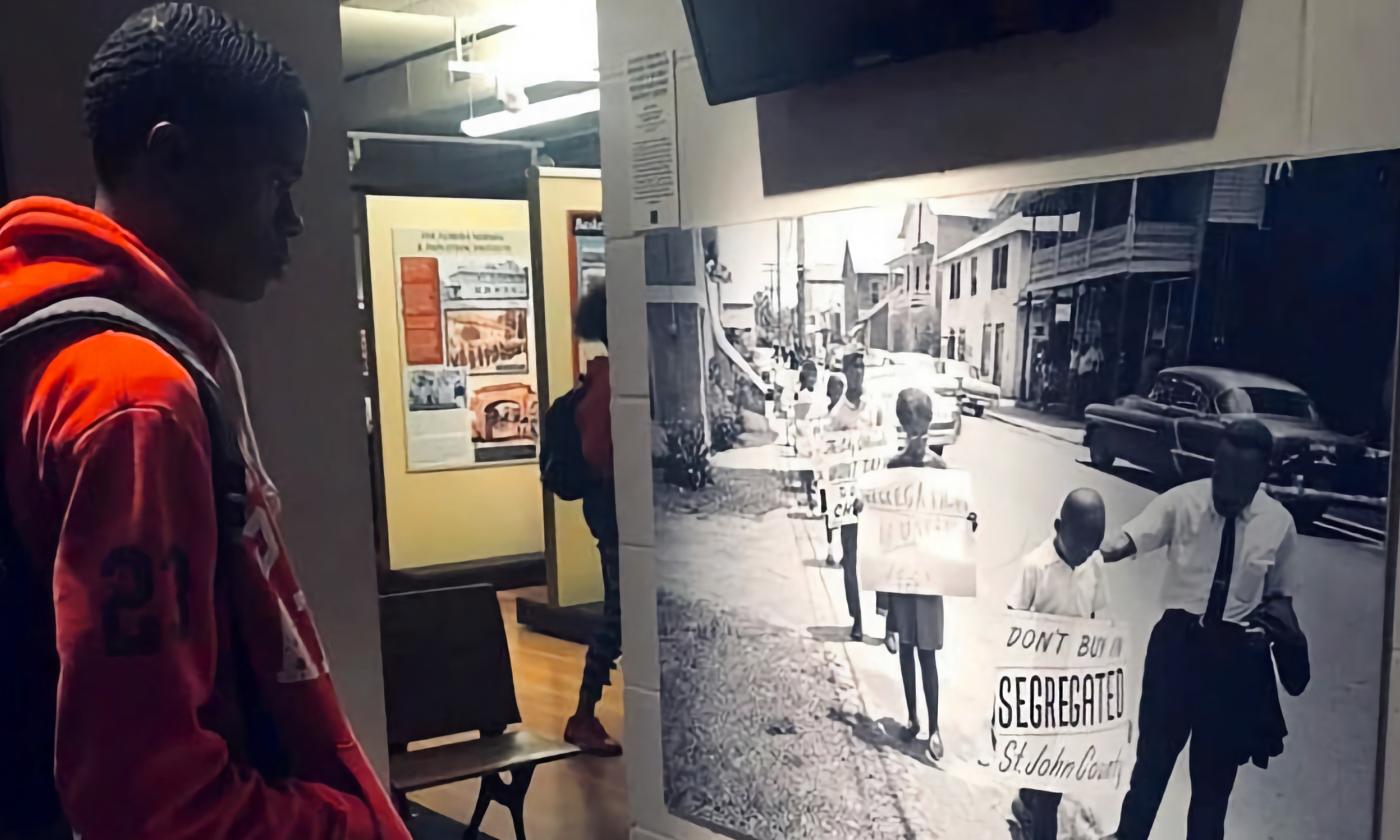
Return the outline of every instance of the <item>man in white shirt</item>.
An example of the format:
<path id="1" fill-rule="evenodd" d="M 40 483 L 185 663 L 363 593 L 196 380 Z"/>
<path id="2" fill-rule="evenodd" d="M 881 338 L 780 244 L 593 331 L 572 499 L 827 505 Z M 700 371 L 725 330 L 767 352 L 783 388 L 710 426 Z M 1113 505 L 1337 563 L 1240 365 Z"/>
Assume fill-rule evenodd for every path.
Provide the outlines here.
<path id="1" fill-rule="evenodd" d="M 1101 550 L 1107 563 L 1165 548 L 1166 573 L 1162 595 L 1166 612 L 1152 632 L 1144 666 L 1137 759 L 1115 837 L 1119 840 L 1147 840 L 1178 755 L 1190 737 L 1191 802 L 1187 822 L 1187 840 L 1217 840 L 1223 837 L 1226 813 L 1238 766 L 1249 758 L 1241 740 L 1258 729 L 1258 719 L 1270 710 L 1254 677 L 1262 671 L 1272 679 L 1273 668 L 1262 631 L 1249 625 L 1249 616 L 1267 599 L 1292 597 L 1296 591 L 1295 526 L 1287 509 L 1260 489 L 1271 468 L 1272 436 L 1260 422 L 1244 419 L 1228 426 L 1216 451 L 1212 478 L 1178 486 L 1158 497 Z M 1281 716 L 1274 696 L 1273 713 Z"/>
<path id="2" fill-rule="evenodd" d="M 1022 569 L 1006 599 L 1009 609 L 1082 618 L 1094 618 L 1108 606 L 1108 591 L 1102 561 L 1096 554 L 1105 532 L 1105 505 L 1099 493 L 1090 488 L 1079 488 L 1066 496 L 1054 525 L 1054 534 L 1022 559 Z M 1026 840 L 1056 840 L 1058 833 L 1057 811 L 1062 798 L 1062 793 L 1022 788 L 1019 794 L 1019 807 L 1013 805 L 1013 813 L 1021 824 Z"/>

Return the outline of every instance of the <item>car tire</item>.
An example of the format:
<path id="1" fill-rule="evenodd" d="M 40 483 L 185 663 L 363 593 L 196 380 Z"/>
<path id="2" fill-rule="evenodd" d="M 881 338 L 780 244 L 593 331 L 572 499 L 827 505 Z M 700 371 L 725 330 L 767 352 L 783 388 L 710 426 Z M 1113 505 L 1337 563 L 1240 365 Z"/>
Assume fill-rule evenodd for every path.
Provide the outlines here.
<path id="1" fill-rule="evenodd" d="M 1102 440 L 1102 436 L 1091 432 L 1089 436 L 1088 443 L 1090 462 L 1095 468 L 1106 471 L 1111 469 L 1116 461 L 1116 456 Z"/>
<path id="2" fill-rule="evenodd" d="M 979 405 L 974 405 L 973 411 L 973 415 L 978 418 L 983 417 L 985 412 L 985 406 Z"/>

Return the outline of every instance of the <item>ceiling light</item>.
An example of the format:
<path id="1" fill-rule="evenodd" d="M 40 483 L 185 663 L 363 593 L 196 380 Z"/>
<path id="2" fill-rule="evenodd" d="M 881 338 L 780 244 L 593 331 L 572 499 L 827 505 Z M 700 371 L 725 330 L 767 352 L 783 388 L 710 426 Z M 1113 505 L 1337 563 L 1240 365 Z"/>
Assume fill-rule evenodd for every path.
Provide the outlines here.
<path id="1" fill-rule="evenodd" d="M 501 111 L 461 121 L 461 132 L 470 137 L 484 137 L 596 112 L 600 109 L 600 96 L 598 88 L 586 91 L 532 103 L 521 111 Z"/>

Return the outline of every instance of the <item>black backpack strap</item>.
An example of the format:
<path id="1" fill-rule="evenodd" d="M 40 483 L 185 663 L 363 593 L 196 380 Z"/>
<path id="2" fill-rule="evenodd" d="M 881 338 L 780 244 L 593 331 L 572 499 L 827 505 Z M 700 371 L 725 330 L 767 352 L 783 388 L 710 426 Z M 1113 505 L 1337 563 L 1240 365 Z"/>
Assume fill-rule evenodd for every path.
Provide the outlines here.
<path id="1" fill-rule="evenodd" d="M 245 513 L 246 475 L 241 452 L 224 414 L 217 380 L 194 351 L 178 336 L 135 310 L 108 298 L 87 296 L 66 299 L 37 310 L 0 333 L 0 353 L 8 346 L 41 333 L 65 327 L 88 325 L 105 325 L 117 331 L 137 335 L 152 341 L 172 355 L 193 378 L 209 431 L 217 512 L 222 537 L 227 536 L 224 529 L 233 527 L 241 535 Z"/>

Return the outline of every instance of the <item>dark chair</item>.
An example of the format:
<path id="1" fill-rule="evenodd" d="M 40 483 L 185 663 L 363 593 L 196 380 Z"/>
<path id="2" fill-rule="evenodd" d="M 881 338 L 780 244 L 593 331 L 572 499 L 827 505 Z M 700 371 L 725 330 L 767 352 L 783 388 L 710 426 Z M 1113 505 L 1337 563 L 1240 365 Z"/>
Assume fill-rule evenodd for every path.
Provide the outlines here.
<path id="1" fill-rule="evenodd" d="M 481 791 L 465 839 L 476 838 L 489 803 L 498 802 L 510 810 L 518 840 L 524 840 L 524 801 L 536 766 L 580 754 L 576 747 L 523 730 L 506 731 L 520 721 L 502 616 L 493 586 L 472 585 L 381 596 L 381 619 L 391 786 L 395 799 L 405 811 L 408 792 L 481 777 Z M 409 752 L 408 743 L 467 732 L 480 732 L 478 739 Z M 500 777 L 508 771 L 509 783 Z"/>

